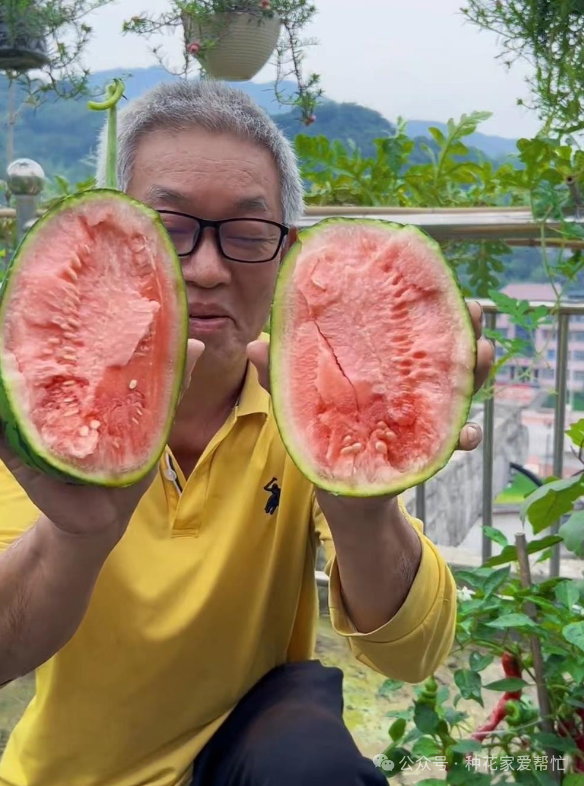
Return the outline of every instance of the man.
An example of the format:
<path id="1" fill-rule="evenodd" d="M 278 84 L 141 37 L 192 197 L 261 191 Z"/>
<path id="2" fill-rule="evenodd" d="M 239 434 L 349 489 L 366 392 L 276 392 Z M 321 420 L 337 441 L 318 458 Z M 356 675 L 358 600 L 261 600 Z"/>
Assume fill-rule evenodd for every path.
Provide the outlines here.
<path id="1" fill-rule="evenodd" d="M 386 779 L 358 751 L 342 721 L 340 672 L 312 660 L 317 610 L 315 554 L 319 539 L 327 552 L 332 623 L 360 661 L 390 676 L 416 682 L 430 674 L 448 652 L 454 630 L 455 594 L 452 578 L 442 558 L 395 498 L 346 499 L 315 490 L 287 456 L 274 423 L 268 392 L 259 383 L 266 379 L 267 345 L 257 341 L 267 317 L 279 264 L 302 210 L 301 184 L 292 150 L 268 118 L 243 94 L 217 82 L 164 84 L 130 105 L 119 117 L 119 174 L 121 189 L 159 210 L 181 256 L 190 306 L 190 368 L 196 363 L 179 408 L 168 448 L 153 476 L 132 488 L 111 490 L 64 485 L 24 468 L 2 441 L 0 459 L 0 684 L 36 669 L 37 693 L 10 739 L 0 767 L 0 786 L 143 786 L 306 784 L 382 784 Z M 199 225 L 236 217 L 268 220 L 262 251 L 251 260 L 246 224 Z M 484 381 L 492 356 L 491 345 L 480 339 L 477 383 Z M 468 425 L 461 436 L 461 448 L 472 449 L 480 440 L 480 431 Z M 480 309 L 472 312 L 480 336 Z"/>

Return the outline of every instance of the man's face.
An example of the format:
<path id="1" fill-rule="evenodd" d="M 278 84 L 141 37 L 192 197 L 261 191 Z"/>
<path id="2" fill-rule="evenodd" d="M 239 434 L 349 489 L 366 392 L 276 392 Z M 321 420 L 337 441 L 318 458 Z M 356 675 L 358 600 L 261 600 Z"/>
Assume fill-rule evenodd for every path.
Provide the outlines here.
<path id="1" fill-rule="evenodd" d="M 281 222 L 280 190 L 276 166 L 268 151 L 252 143 L 227 134 L 214 134 L 198 129 L 177 132 L 159 131 L 146 135 L 138 145 L 132 179 L 127 190 L 130 195 L 158 210 L 176 211 L 209 220 L 233 218 L 258 218 Z M 215 228 L 206 228 L 194 253 L 181 259 L 190 308 L 189 336 L 205 342 L 205 359 L 221 366 L 228 365 L 244 356 L 246 344 L 257 338 L 268 317 L 281 254 L 271 261 L 253 264 L 231 261 L 220 254 Z M 172 225 L 173 217 L 164 216 L 165 223 Z"/>

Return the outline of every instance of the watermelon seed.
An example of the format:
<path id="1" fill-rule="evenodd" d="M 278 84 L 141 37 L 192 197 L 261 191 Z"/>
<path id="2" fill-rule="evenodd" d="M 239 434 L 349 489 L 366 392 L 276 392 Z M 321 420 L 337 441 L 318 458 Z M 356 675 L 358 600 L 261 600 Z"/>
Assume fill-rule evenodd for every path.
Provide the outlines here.
<path id="1" fill-rule="evenodd" d="M 56 337 L 51 337 L 48 339 L 48 343 L 51 344 L 55 345 L 60 344 L 60 339 Z"/>
<path id="2" fill-rule="evenodd" d="M 78 279 L 78 275 L 76 271 L 72 268 L 71 268 L 67 271 L 69 275 L 74 281 L 77 281 Z"/>
<path id="3" fill-rule="evenodd" d="M 354 438 L 350 435 L 346 435 L 343 440 L 343 445 L 348 445 L 352 444 L 352 439 Z"/>
<path id="4" fill-rule="evenodd" d="M 81 427 L 80 432 L 79 432 L 82 437 L 84 437 L 88 436 L 89 432 L 89 428 L 85 425 Z"/>
<path id="5" fill-rule="evenodd" d="M 94 430 L 95 430 L 99 429 L 101 425 L 100 421 L 96 420 L 92 420 L 90 423 L 90 428 Z"/>
<path id="6" fill-rule="evenodd" d="M 375 443 L 375 450 L 380 453 L 385 454 L 387 454 L 387 447 L 385 443 L 380 441 L 379 441 Z"/>
<path id="7" fill-rule="evenodd" d="M 131 419 L 134 424 L 139 425 L 140 423 L 140 422 L 136 417 L 132 417 L 132 419 Z"/>
<path id="8" fill-rule="evenodd" d="M 342 448 L 340 452 L 343 455 L 355 454 L 359 452 L 362 448 L 362 444 L 358 442 L 352 445 Z"/>
<path id="9" fill-rule="evenodd" d="M 75 398 L 73 397 L 66 397 L 68 398 L 63 399 L 63 403 L 70 403 L 75 401 Z"/>
<path id="10" fill-rule="evenodd" d="M 68 380 L 63 383 L 64 388 L 65 387 L 75 386 L 75 381 L 73 380 Z"/>
<path id="11" fill-rule="evenodd" d="M 134 389 L 137 387 L 137 380 L 133 379 L 134 380 L 131 380 L 129 384 L 129 388 L 133 390 Z"/>
<path id="12" fill-rule="evenodd" d="M 74 328 L 79 328 L 81 323 L 77 320 L 73 318 L 69 318 L 68 321 L 68 326 Z"/>
<path id="13" fill-rule="evenodd" d="M 70 353 L 66 353 L 63 355 L 63 359 L 66 361 L 74 361 L 77 359 L 76 358 L 75 354 Z"/>

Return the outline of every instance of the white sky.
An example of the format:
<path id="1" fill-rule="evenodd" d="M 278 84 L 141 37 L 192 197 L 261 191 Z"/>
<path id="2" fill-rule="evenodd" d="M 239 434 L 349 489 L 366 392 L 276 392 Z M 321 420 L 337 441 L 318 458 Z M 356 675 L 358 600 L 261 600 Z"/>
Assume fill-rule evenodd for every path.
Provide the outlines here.
<path id="1" fill-rule="evenodd" d="M 480 128 L 483 132 L 512 137 L 534 134 L 538 128 L 537 118 L 532 112 L 516 106 L 517 97 L 528 97 L 525 82 L 526 67 L 517 63 L 509 72 L 497 56 L 499 50 L 496 37 L 466 22 L 459 10 L 465 0 L 315 0 L 319 13 L 307 34 L 320 42 L 307 50 L 306 68 L 321 74 L 323 86 L 328 97 L 340 101 L 354 101 L 378 110 L 392 121 L 399 115 L 409 119 L 442 120 L 475 110 L 492 111 L 495 115 Z M 147 7 L 153 13 L 168 8 L 168 0 L 118 0 L 95 14 L 90 21 L 94 29 L 94 38 L 88 51 L 87 61 L 92 70 L 149 66 L 156 62 L 145 39 L 134 35 L 120 35 L 122 22 Z M 179 52 L 180 36 L 168 34 L 164 38 L 164 48 L 171 60 Z M 267 66 L 254 81 L 269 81 L 274 74 L 272 66 Z"/>

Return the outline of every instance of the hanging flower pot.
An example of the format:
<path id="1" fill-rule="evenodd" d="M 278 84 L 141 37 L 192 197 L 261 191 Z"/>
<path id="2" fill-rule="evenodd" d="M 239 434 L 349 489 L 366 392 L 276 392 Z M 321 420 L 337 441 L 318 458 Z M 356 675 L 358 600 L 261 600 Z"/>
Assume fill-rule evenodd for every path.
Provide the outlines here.
<path id="1" fill-rule="evenodd" d="M 50 62 L 44 38 L 39 29 L 39 25 L 35 24 L 33 8 L 28 10 L 26 17 L 9 18 L 4 8 L 0 7 L 0 71 L 7 71 L 24 72 L 42 67 Z"/>
<path id="2" fill-rule="evenodd" d="M 208 75 L 215 78 L 233 81 L 244 81 L 252 79 L 266 64 L 276 47 L 280 33 L 281 21 L 276 14 L 268 16 L 236 11 L 210 14 L 208 18 L 197 20 L 183 13 L 183 24 L 188 51 L 198 59 Z"/>

